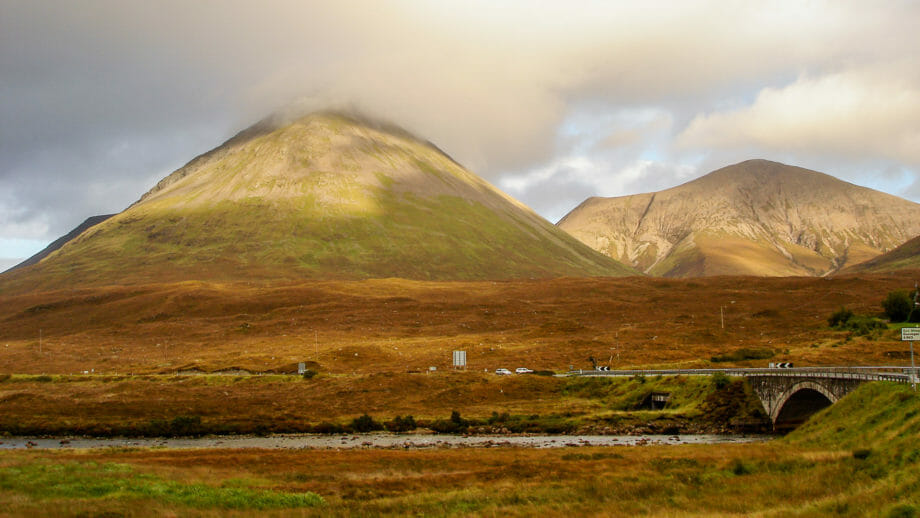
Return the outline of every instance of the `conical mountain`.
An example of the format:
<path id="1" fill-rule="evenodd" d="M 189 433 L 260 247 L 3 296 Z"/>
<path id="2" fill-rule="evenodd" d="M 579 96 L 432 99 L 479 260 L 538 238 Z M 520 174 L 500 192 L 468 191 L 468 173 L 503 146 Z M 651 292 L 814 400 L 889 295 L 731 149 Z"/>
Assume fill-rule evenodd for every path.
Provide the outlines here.
<path id="1" fill-rule="evenodd" d="M 393 127 L 338 113 L 316 113 L 294 120 L 269 119 L 248 128 L 216 149 L 198 157 L 164 179 L 127 210 L 87 230 L 33 266 L 18 269 L 0 276 L 0 290 L 13 290 L 191 280 L 353 279 L 391 277 L 440 280 L 623 275 L 635 272 L 590 249 L 460 165 L 431 144 Z"/>
<path id="2" fill-rule="evenodd" d="M 868 259 L 897 246 L 920 232 L 920 205 L 894 196 L 848 183 L 819 172 L 764 160 L 751 160 L 720 169 L 685 184 L 659 192 L 611 198 L 590 198 L 559 221 L 558 226 L 592 247 L 623 263 L 656 276 L 685 277 L 731 274 L 739 275 L 782 276 L 794 275 L 819 276 Z"/>

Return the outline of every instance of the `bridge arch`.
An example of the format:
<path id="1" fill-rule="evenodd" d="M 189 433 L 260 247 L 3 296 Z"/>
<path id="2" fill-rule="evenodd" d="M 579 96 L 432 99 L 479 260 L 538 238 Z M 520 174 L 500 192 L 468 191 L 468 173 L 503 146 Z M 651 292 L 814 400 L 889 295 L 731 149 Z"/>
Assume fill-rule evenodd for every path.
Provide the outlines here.
<path id="1" fill-rule="evenodd" d="M 829 406 L 840 399 L 837 395 L 822 384 L 811 380 L 803 380 L 795 383 L 778 398 L 770 413 L 770 417 L 775 429 L 792 428 L 800 424 L 809 417 L 820 410 Z"/>

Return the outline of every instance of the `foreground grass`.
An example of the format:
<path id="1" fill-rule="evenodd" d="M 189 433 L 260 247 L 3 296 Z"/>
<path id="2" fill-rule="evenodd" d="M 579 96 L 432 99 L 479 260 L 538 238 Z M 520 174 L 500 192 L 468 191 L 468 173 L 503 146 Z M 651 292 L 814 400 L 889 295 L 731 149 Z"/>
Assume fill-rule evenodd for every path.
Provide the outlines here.
<path id="1" fill-rule="evenodd" d="M 155 516 L 172 513 L 185 516 L 353 516 L 402 515 L 613 516 L 771 516 L 782 517 L 847 516 L 917 517 L 920 506 L 920 450 L 915 443 L 920 433 L 920 398 L 907 387 L 883 384 L 866 385 L 828 409 L 790 436 L 765 444 L 704 445 L 549 449 L 484 448 L 398 451 L 391 450 L 305 451 L 247 450 L 182 450 L 131 449 L 91 451 L 11 451 L 0 453 L 0 498 L 11 516 L 60 515 Z M 233 506 L 236 491 L 248 492 L 247 502 L 263 498 L 272 505 Z M 321 495 L 325 504 L 313 506 L 318 500 L 309 494 Z M 208 496 L 188 496 L 199 491 Z"/>
<path id="2" fill-rule="evenodd" d="M 291 493 L 231 487 L 216 487 L 202 483 L 186 483 L 163 479 L 153 475 L 138 472 L 129 465 L 116 463 L 74 462 L 52 463 L 47 460 L 4 467 L 0 474 L 0 490 L 15 490 L 37 500 L 104 499 L 151 499 L 165 504 L 196 508 L 251 509 L 270 509 L 308 507 L 321 505 L 325 502 L 318 495 L 308 492 Z"/>

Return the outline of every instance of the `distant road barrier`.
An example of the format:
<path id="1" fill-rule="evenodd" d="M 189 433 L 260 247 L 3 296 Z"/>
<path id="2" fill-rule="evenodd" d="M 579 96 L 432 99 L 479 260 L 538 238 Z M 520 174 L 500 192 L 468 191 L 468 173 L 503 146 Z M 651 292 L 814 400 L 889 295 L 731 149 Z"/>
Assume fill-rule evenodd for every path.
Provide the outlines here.
<path id="1" fill-rule="evenodd" d="M 756 376 L 760 377 L 768 376 L 792 378 L 796 377 L 842 379 L 848 379 L 864 381 L 890 381 L 902 383 L 911 383 L 911 367 L 899 366 L 829 366 L 827 367 L 768 368 L 732 368 L 710 369 L 662 369 L 658 370 L 646 369 L 620 370 L 571 370 L 563 376 L 606 377 L 661 376 L 679 375 L 698 376 L 709 376 L 719 373 L 729 376 L 746 377 Z M 913 374 L 915 378 L 920 368 L 914 370 Z"/>

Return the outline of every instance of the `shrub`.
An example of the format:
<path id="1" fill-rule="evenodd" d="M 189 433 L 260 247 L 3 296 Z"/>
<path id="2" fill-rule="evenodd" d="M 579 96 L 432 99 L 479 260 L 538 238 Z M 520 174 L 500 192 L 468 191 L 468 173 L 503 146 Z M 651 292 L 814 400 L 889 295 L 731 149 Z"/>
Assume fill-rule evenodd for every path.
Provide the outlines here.
<path id="1" fill-rule="evenodd" d="M 188 436 L 199 435 L 202 429 L 200 416 L 177 416 L 170 422 L 169 427 L 172 435 L 181 436 Z"/>
<path id="2" fill-rule="evenodd" d="M 710 360 L 714 363 L 740 361 L 759 359 L 768 359 L 774 357 L 774 351 L 770 349 L 741 348 L 737 350 L 710 357 Z"/>
<path id="3" fill-rule="evenodd" d="M 488 418 L 488 424 L 502 423 L 509 422 L 510 416 L 506 411 L 501 414 L 497 412 L 493 411 L 491 417 Z"/>
<path id="4" fill-rule="evenodd" d="M 724 388 L 730 384 L 730 379 L 725 373 L 721 372 L 717 372 L 712 375 L 711 381 L 713 385 L 716 389 L 720 390 Z"/>
<path id="5" fill-rule="evenodd" d="M 886 315 L 891 322 L 903 322 L 907 320 L 911 312 L 913 306 L 913 302 L 907 292 L 902 290 L 898 290 L 889 293 L 885 300 L 881 303 Z"/>
<path id="6" fill-rule="evenodd" d="M 452 411 L 451 416 L 449 420 L 442 420 L 440 419 L 430 424 L 430 428 L 436 432 L 441 433 L 458 433 L 466 430 L 469 426 L 469 422 L 461 417 L 458 411 Z"/>
<path id="7" fill-rule="evenodd" d="M 866 316 L 854 316 L 847 321 L 845 328 L 851 330 L 855 335 L 860 336 L 869 335 L 874 331 L 880 329 L 886 329 L 887 327 L 885 323 L 878 319 Z"/>
<path id="8" fill-rule="evenodd" d="M 317 375 L 316 371 L 310 369 L 306 369 L 302 374 L 303 379 L 310 379 Z"/>
<path id="9" fill-rule="evenodd" d="M 352 420 L 351 427 L 354 431 L 364 433 L 381 430 L 383 429 L 383 425 L 373 419 L 372 417 L 365 413 L 361 416 Z"/>
<path id="10" fill-rule="evenodd" d="M 741 460 L 736 458 L 731 464 L 729 470 L 735 475 L 739 476 L 749 474 L 753 472 L 753 468 L 748 464 Z"/>
<path id="11" fill-rule="evenodd" d="M 872 453 L 871 449 L 865 448 L 860 448 L 852 451 L 852 456 L 856 459 L 863 460 L 869 457 Z"/>
<path id="12" fill-rule="evenodd" d="M 842 307 L 835 312 L 828 318 L 828 322 L 831 327 L 841 327 L 847 323 L 854 315 L 852 311 L 844 307 Z"/>
<path id="13" fill-rule="evenodd" d="M 398 414 L 393 420 L 385 423 L 384 426 L 388 431 L 395 432 L 405 432 L 414 430 L 417 428 L 417 424 L 412 415 L 408 415 L 404 418 Z"/>
<path id="14" fill-rule="evenodd" d="M 326 434 L 339 434 L 344 432 L 344 429 L 341 425 L 328 422 L 322 422 L 318 424 L 313 426 L 311 430 L 313 433 Z"/>
<path id="15" fill-rule="evenodd" d="M 151 435 L 160 436 L 194 436 L 203 434 L 203 429 L 200 416 L 178 416 L 168 421 L 159 419 L 151 420 L 147 426 L 147 433 Z"/>
<path id="16" fill-rule="evenodd" d="M 918 516 L 917 508 L 909 504 L 901 504 L 891 508 L 886 516 L 889 518 L 914 518 Z"/>

